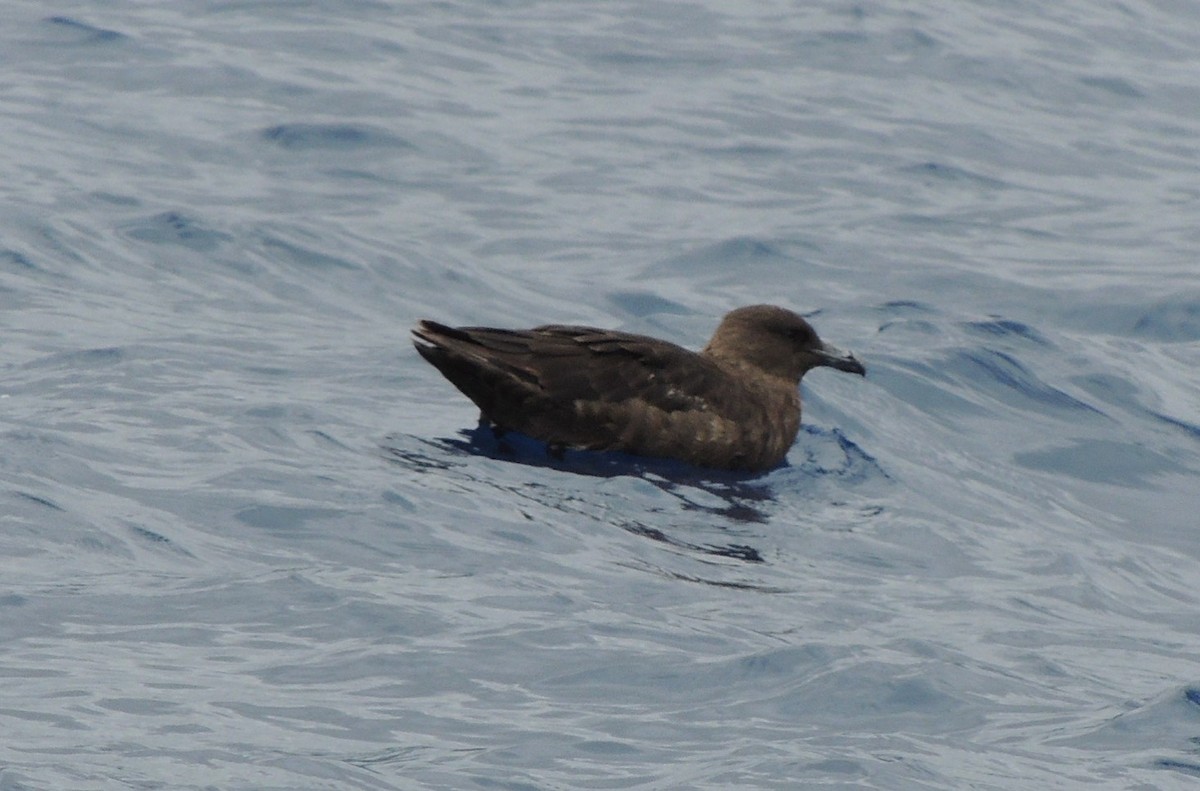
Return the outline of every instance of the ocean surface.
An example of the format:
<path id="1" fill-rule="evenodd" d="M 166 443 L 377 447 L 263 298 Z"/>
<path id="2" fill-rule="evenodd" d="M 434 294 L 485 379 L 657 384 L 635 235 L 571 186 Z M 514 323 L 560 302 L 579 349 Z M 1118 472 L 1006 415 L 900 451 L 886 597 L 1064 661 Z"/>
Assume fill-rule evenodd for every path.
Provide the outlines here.
<path id="1" fill-rule="evenodd" d="M 605 2 L 86 2 L 4 3 L 0 40 L 0 791 L 124 789 L 1180 789 L 1200 787 L 1200 5 L 1192 2 Z M 783 468 L 743 477 L 621 457 L 501 447 L 475 430 L 477 410 L 414 352 L 407 334 L 416 319 L 516 327 L 568 321 L 652 334 L 698 349 L 727 309 L 763 301 L 789 306 L 868 365 L 866 380 L 820 369 L 804 379 L 805 425 Z"/>

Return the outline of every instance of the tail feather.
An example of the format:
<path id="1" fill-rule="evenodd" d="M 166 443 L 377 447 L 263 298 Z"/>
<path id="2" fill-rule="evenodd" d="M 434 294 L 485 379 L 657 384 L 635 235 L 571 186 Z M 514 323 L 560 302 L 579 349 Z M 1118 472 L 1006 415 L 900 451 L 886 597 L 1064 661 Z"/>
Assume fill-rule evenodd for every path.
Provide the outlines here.
<path id="1" fill-rule="evenodd" d="M 424 319 L 412 331 L 414 345 L 419 353 L 478 406 L 486 419 L 504 428 L 513 424 L 508 414 L 513 406 L 520 405 L 537 396 L 540 391 L 535 372 L 520 364 L 521 356 L 528 353 L 528 346 L 516 343 L 495 342 L 493 335 L 517 334 L 481 328 L 455 328 Z"/>

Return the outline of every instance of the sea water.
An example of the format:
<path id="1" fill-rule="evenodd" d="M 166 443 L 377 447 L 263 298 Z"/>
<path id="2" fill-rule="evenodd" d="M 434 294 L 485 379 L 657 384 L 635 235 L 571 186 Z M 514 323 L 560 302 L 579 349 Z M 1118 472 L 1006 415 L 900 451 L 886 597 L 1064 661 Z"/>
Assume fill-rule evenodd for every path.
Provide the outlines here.
<path id="1" fill-rule="evenodd" d="M 0 47 L 0 789 L 1164 789 L 1200 783 L 1200 9 L 1196 4 L 726 2 L 195 2 L 5 4 Z M 569 452 L 561 461 L 475 433 L 476 409 L 413 352 L 406 335 L 416 319 L 515 327 L 570 321 L 655 335 L 698 349 L 726 310 L 763 301 L 789 306 L 867 364 L 866 380 L 820 369 L 804 379 L 804 426 L 784 468 L 748 477 Z"/>

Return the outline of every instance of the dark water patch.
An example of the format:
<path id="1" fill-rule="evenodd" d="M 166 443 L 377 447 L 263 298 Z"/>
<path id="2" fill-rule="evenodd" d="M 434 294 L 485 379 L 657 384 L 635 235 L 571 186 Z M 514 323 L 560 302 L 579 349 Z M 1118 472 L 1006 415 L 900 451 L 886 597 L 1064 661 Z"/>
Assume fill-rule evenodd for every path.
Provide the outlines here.
<path id="1" fill-rule="evenodd" d="M 127 528 L 135 540 L 152 546 L 160 550 L 168 550 L 178 555 L 194 559 L 194 555 L 163 534 L 140 525 L 132 524 L 127 524 Z"/>
<path id="2" fill-rule="evenodd" d="M 731 683 L 750 682 L 755 685 L 788 682 L 801 678 L 813 676 L 836 664 L 836 652 L 827 645 L 811 642 L 779 648 L 768 648 L 746 656 L 737 657 L 731 661 L 726 676 Z"/>
<path id="3" fill-rule="evenodd" d="M 287 406 L 279 404 L 271 404 L 247 408 L 244 413 L 250 417 L 268 420 L 280 420 L 288 417 L 289 413 Z M 292 373 L 285 369 L 265 369 L 256 368 L 250 370 L 255 373 L 266 374 L 272 376 L 285 376 Z"/>
<path id="4" fill-rule="evenodd" d="M 1083 77 L 1078 81 L 1085 86 L 1101 90 L 1118 97 L 1127 98 L 1144 98 L 1145 94 L 1129 81 L 1119 77 Z"/>
<path id="5" fill-rule="evenodd" d="M 212 252 L 220 245 L 233 239 L 229 235 L 206 228 L 201 222 L 178 211 L 167 211 L 138 221 L 125 226 L 125 234 L 133 239 L 154 244 L 173 245 L 181 246 L 199 252 Z"/>
<path id="6" fill-rule="evenodd" d="M 803 772 L 822 775 L 831 774 L 842 776 L 850 776 L 865 778 L 868 774 L 868 770 L 861 762 L 845 759 L 826 759 L 803 765 Z"/>
<path id="7" fill-rule="evenodd" d="M 967 322 L 962 325 L 969 330 L 980 334 L 998 337 L 1015 337 L 1031 341 L 1039 345 L 1048 347 L 1053 346 L 1045 337 L 1028 325 L 1017 321 L 995 317 L 990 320 Z"/>
<path id="8" fill-rule="evenodd" d="M 83 265 L 92 265 L 92 260 L 80 253 L 78 241 L 64 233 L 57 228 L 50 225 L 42 225 L 35 228 L 39 248 L 45 258 L 52 254 L 62 261 Z"/>
<path id="9" fill-rule="evenodd" d="M 706 550 L 712 555 L 755 563 L 760 563 L 765 562 L 762 556 L 758 550 L 752 546 L 741 544 L 732 544 L 721 546 L 709 544 L 704 546 Z"/>
<path id="10" fill-rule="evenodd" d="M 1088 307 L 1071 309 L 1066 314 L 1076 326 L 1089 331 L 1105 333 L 1124 337 L 1170 343 L 1200 341 L 1200 293 L 1190 292 L 1160 300 L 1149 305 L 1093 301 Z"/>
<path id="11" fill-rule="evenodd" d="M 344 511 L 333 509 L 281 506 L 258 505 L 244 508 L 236 513 L 235 517 L 238 521 L 251 527 L 269 530 L 275 532 L 289 532 L 302 527 L 311 520 L 328 518 L 343 515 Z"/>
<path id="12" fill-rule="evenodd" d="M 925 320 L 909 318 L 902 318 L 881 323 L 878 332 L 886 332 L 907 331 L 917 334 L 930 336 L 942 334 L 943 330 L 937 323 Z"/>
<path id="13" fill-rule="evenodd" d="M 339 124 L 289 123 L 264 128 L 260 133 L 261 139 L 288 150 L 354 150 L 371 147 L 384 147 L 410 149 L 415 148 L 412 144 L 387 132 L 365 125 Z"/>
<path id="14" fill-rule="evenodd" d="M 1132 329 L 1133 333 L 1139 336 L 1170 342 L 1192 342 L 1200 340 L 1200 300 L 1172 300 L 1160 302 L 1134 322 Z"/>
<path id="15" fill-rule="evenodd" d="M 774 502 L 774 496 L 768 485 L 751 483 L 749 479 L 730 474 L 730 479 L 721 481 L 722 473 L 708 474 L 686 465 L 668 467 L 674 477 L 668 478 L 646 474 L 643 467 L 641 477 L 678 500 L 685 511 L 701 512 L 722 517 L 732 522 L 762 524 L 768 522 L 768 516 L 762 507 Z M 698 494 L 707 495 L 708 502 L 699 502 Z"/>
<path id="16" fill-rule="evenodd" d="M 735 237 L 678 257 L 672 260 L 679 262 L 693 261 L 698 262 L 723 262 L 729 264 L 740 262 L 755 262 L 767 260 L 786 260 L 787 256 L 777 245 L 751 237 Z"/>
<path id="17" fill-rule="evenodd" d="M 957 394 L 952 387 L 943 385 L 944 378 L 937 369 L 923 363 L 912 361 L 902 361 L 894 365 L 874 364 L 870 375 L 872 382 L 885 390 L 894 397 L 926 413 L 944 418 L 982 416 L 989 411 Z"/>
<path id="18" fill-rule="evenodd" d="M 0 250 L 0 266 L 6 269 L 20 269 L 38 271 L 39 267 L 34 264 L 26 255 L 18 251 L 10 249 Z"/>
<path id="19" fill-rule="evenodd" d="M 56 44 L 68 43 L 84 45 L 101 44 L 109 44 L 122 41 L 128 38 L 126 35 L 114 30 L 97 27 L 66 16 L 57 15 L 46 18 L 42 21 L 58 34 Z"/>
<path id="20" fill-rule="evenodd" d="M 951 667 L 941 674 L 923 673 L 901 665 L 874 661 L 864 661 L 804 676 L 802 682 L 761 703 L 771 715 L 786 718 L 802 716 L 809 722 L 857 722 L 874 729 L 898 729 L 908 733 L 920 732 L 945 733 L 979 726 L 984 718 L 968 705 L 959 685 L 968 683 L 965 672 Z"/>
<path id="21" fill-rule="evenodd" d="M 691 542 L 680 539 L 658 527 L 652 527 L 639 522 L 630 521 L 618 525 L 623 529 L 634 535 L 667 545 L 677 549 L 752 563 L 764 563 L 762 555 L 756 548 L 742 544 L 734 544 L 722 545 L 709 543 L 705 544 Z"/>
<path id="22" fill-rule="evenodd" d="M 809 424 L 801 424 L 801 438 L 791 452 L 794 456 L 798 448 L 804 458 L 792 466 L 803 475 L 811 477 L 835 477 L 845 482 L 854 483 L 872 480 L 889 480 L 888 476 L 876 459 L 848 437 L 838 428 L 826 429 Z"/>
<path id="23" fill-rule="evenodd" d="M 653 564 L 635 564 L 636 567 L 670 580 L 698 584 L 706 587 L 771 594 L 786 593 L 786 589 L 754 580 L 722 578 L 686 572 Z M 672 546 L 689 552 L 698 551 L 710 556 L 707 560 L 703 560 L 704 566 L 722 569 L 735 573 L 747 573 L 765 561 L 753 559 L 757 556 L 757 551 L 747 547 L 750 557 L 742 557 L 738 555 L 738 548 L 730 546 L 731 552 L 715 551 L 701 545 L 691 546 L 670 542 Z M 743 562 L 736 565 L 726 562 L 727 559 Z M 646 538 L 655 538 L 651 534 Z"/>
<path id="24" fill-rule="evenodd" d="M 28 298 L 25 292 L 3 286 L 0 286 L 0 311 L 7 310 L 15 310 L 24 307 L 28 304 Z"/>
<path id="25" fill-rule="evenodd" d="M 1133 382 L 1123 378 L 1107 374 L 1094 374 L 1086 376 L 1074 377 L 1071 381 L 1092 395 L 1105 402 L 1180 430 L 1194 438 L 1200 439 L 1200 425 L 1175 417 L 1145 406 L 1139 395 L 1139 390 Z"/>
<path id="26" fill-rule="evenodd" d="M 351 168 L 335 167 L 325 169 L 324 173 L 332 179 L 339 180 L 371 182 L 376 184 L 387 185 L 396 185 L 395 181 L 383 178 L 381 174 L 358 168 Z"/>
<path id="27" fill-rule="evenodd" d="M 688 315 L 693 312 L 681 304 L 652 293 L 628 291 L 619 291 L 609 295 L 608 300 L 616 308 L 626 313 L 639 318 L 661 314 Z"/>
<path id="28" fill-rule="evenodd" d="M 699 149 L 703 152 L 720 157 L 726 157 L 742 159 L 775 159 L 787 156 L 790 150 L 783 147 L 757 144 L 741 144 L 735 145 Z"/>
<path id="29" fill-rule="evenodd" d="M 310 436 L 329 446 L 337 449 L 351 451 L 356 449 L 325 431 L 317 429 L 313 429 L 306 432 L 308 436 Z"/>
<path id="30" fill-rule="evenodd" d="M 1005 182 L 973 172 L 964 168 L 939 162 L 930 161 L 921 164 L 902 168 L 900 172 L 919 178 L 927 183 L 938 182 L 948 184 L 965 184 L 977 187 L 986 187 L 992 189 L 1000 189 L 1008 186 Z"/>
<path id="31" fill-rule="evenodd" d="M 409 470 L 417 472 L 446 471 L 461 466 L 461 463 L 453 463 L 443 458 L 436 458 L 432 455 L 408 447 L 404 447 L 406 438 L 396 435 L 390 435 L 379 445 L 379 452 L 382 458 L 391 463 Z M 432 448 L 438 453 L 444 455 L 446 448 L 442 443 L 426 440 L 419 440 Z"/>
<path id="32" fill-rule="evenodd" d="M 764 593 L 785 593 L 784 589 L 774 586 L 768 586 L 756 583 L 708 578 L 676 572 L 664 572 L 667 577 L 683 582 L 696 583 L 710 587 Z"/>
<path id="33" fill-rule="evenodd" d="M 294 263 L 325 270 L 357 270 L 361 268 L 353 262 L 346 259 L 322 253 L 307 247 L 303 247 L 274 237 L 265 237 L 262 244 L 267 250 L 281 253 Z"/>
<path id="34" fill-rule="evenodd" d="M 128 358 L 128 351 L 122 347 L 102 347 L 100 348 L 86 349 L 55 353 L 26 363 L 24 367 L 37 369 L 44 368 L 58 368 L 67 369 L 81 367 L 109 366 L 122 362 Z"/>
<path id="35" fill-rule="evenodd" d="M 933 317 L 940 312 L 926 303 L 913 300 L 894 300 L 875 306 L 875 312 L 884 314 L 879 327 L 879 332 L 911 331 L 923 335 L 940 335 L 943 331 Z"/>
<path id="36" fill-rule="evenodd" d="M 1183 431 L 1195 439 L 1200 439 L 1200 425 L 1167 415 L 1163 413 L 1151 410 L 1147 410 L 1147 414 L 1160 422 Z"/>
<path id="37" fill-rule="evenodd" d="M 898 212 L 890 216 L 901 226 L 907 226 L 917 232 L 935 231 L 939 233 L 945 233 L 954 227 L 941 213 L 933 214 L 922 214 L 914 212 Z"/>
<path id="38" fill-rule="evenodd" d="M 138 538 L 151 543 L 170 544 L 170 540 L 161 534 L 132 524 L 129 528 L 132 533 Z"/>
<path id="39" fill-rule="evenodd" d="M 879 309 L 890 313 L 914 311 L 922 313 L 932 313 L 936 312 L 933 307 L 925 303 L 913 300 L 893 300 L 880 304 Z"/>
<path id="40" fill-rule="evenodd" d="M 1109 404 L 1126 408 L 1140 408 L 1137 396 L 1137 390 L 1130 380 L 1108 374 L 1103 373 L 1072 377 L 1070 381 L 1091 395 Z"/>
<path id="41" fill-rule="evenodd" d="M 292 369 L 278 366 L 256 365 L 248 365 L 243 369 L 248 373 L 275 378 L 284 378 L 294 376 L 296 372 Z M 273 417 L 287 415 L 286 410 L 279 406 L 253 408 L 246 410 L 246 414 L 258 417 Z"/>
<path id="42" fill-rule="evenodd" d="M 1155 475 L 1177 470 L 1178 466 L 1169 458 L 1139 445 L 1109 440 L 1082 440 L 1069 445 L 1016 454 L 1014 461 L 1030 469 L 1066 475 L 1090 482 L 1127 487 L 1144 487 Z"/>
<path id="43" fill-rule="evenodd" d="M 751 237 L 735 237 L 669 258 L 648 268 L 647 274 L 659 277 L 683 277 L 692 282 L 707 280 L 713 283 L 731 282 L 744 283 L 755 278 L 760 278 L 765 282 L 777 282 L 781 274 L 794 263 L 794 259 L 777 243 Z"/>
<path id="44" fill-rule="evenodd" d="M 95 701 L 95 705 L 110 710 L 138 716 L 161 716 L 177 712 L 181 708 L 177 703 L 141 698 L 103 698 Z"/>
<path id="45" fill-rule="evenodd" d="M 995 391 L 991 384 L 998 384 L 1006 390 L 1019 394 L 1023 399 L 1054 408 L 1100 415 L 1105 415 L 1102 411 L 1042 381 L 1016 359 L 1007 353 L 988 349 L 962 350 L 953 355 L 945 367 L 949 370 L 960 372 L 968 381 L 985 385 L 987 390 Z"/>
<path id="46" fill-rule="evenodd" d="M 95 191 L 91 193 L 92 197 L 104 203 L 117 206 L 126 207 L 135 207 L 141 205 L 141 201 L 136 197 L 125 195 L 120 195 L 115 193 L 104 191 Z"/>
<path id="47" fill-rule="evenodd" d="M 65 512 L 65 509 L 53 501 L 43 497 L 25 492 L 18 491 L 14 494 L 23 499 L 59 512 Z"/>
<path id="48" fill-rule="evenodd" d="M 341 759 L 350 765 L 375 771 L 377 767 L 386 767 L 390 765 L 404 766 L 415 761 L 426 761 L 437 760 L 445 762 L 454 757 L 463 757 L 485 752 L 486 748 L 447 748 L 419 745 L 389 748 L 360 755 L 350 755 Z"/>
<path id="49" fill-rule="evenodd" d="M 715 56 L 711 53 L 676 51 L 675 55 L 666 55 L 643 49 L 609 49 L 587 53 L 585 44 L 584 51 L 585 60 L 607 72 L 614 68 L 634 70 L 640 72 L 660 73 L 673 71 L 694 69 L 706 72 L 724 63 L 723 59 Z"/>
<path id="50" fill-rule="evenodd" d="M 1200 777 L 1200 763 L 1196 762 L 1191 762 L 1174 759 L 1160 759 L 1153 765 L 1159 768 L 1182 772 L 1193 776 Z"/>
<path id="51" fill-rule="evenodd" d="M 573 748 L 581 752 L 608 757 L 621 757 L 642 756 L 642 750 L 613 740 L 588 740 L 576 743 Z"/>

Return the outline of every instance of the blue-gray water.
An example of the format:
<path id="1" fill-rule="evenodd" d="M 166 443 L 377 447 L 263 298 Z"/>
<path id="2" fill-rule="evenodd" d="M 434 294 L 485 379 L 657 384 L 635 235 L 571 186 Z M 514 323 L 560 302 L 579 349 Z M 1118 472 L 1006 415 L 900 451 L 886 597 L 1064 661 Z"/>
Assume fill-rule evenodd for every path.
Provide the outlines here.
<path id="1" fill-rule="evenodd" d="M 1200 6 L 1187 2 L 1108 3 L 578 2 L 5 3 L 0 47 L 0 789 L 1141 789 L 1195 787 L 1200 768 Z M 726 309 L 764 300 L 809 313 L 821 334 L 867 362 L 867 380 L 822 370 L 805 379 L 805 425 L 785 467 L 751 480 L 587 459 L 509 458 L 467 435 L 477 412 L 410 348 L 406 331 L 417 318 L 511 326 L 566 320 L 650 333 L 698 348 Z"/>

